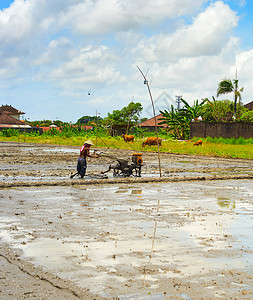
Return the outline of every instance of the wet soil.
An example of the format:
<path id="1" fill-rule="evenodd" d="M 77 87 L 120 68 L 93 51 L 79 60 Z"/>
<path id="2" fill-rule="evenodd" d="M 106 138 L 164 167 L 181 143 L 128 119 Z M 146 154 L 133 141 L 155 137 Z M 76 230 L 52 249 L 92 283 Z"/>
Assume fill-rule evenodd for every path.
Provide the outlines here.
<path id="1" fill-rule="evenodd" d="M 224 159 L 182 155 L 161 154 L 161 158 L 163 178 L 159 178 L 157 153 L 143 153 L 144 166 L 141 178 L 120 178 L 115 180 L 110 173 L 108 179 L 101 180 L 93 179 L 92 174 L 98 174 L 106 169 L 113 159 L 103 156 L 89 162 L 87 177 L 83 179 L 75 178 L 70 180 L 69 175 L 74 172 L 78 153 L 78 147 L 35 145 L 19 143 L 0 143 L 0 236 L 1 240 L 0 255 L 1 274 L 0 279 L 0 299 L 7 299 L 149 299 L 251 299 L 253 291 L 253 241 L 252 236 L 253 220 L 252 216 L 253 208 L 253 160 Z M 99 149 L 107 154 L 120 158 L 131 157 L 132 151 Z"/>
<path id="2" fill-rule="evenodd" d="M 65 185 L 80 184 L 80 180 L 76 182 L 79 177 L 75 177 L 69 182 L 70 175 L 76 173 L 76 164 L 80 147 L 72 147 L 38 144 L 14 143 L 0 142 L 0 187 L 9 186 L 18 186 L 22 183 L 29 185 L 60 184 Z M 224 159 L 216 157 L 206 157 L 187 155 L 178 155 L 165 153 L 161 153 L 161 169 L 163 180 L 174 177 L 180 177 L 183 181 L 185 177 L 200 177 L 205 178 L 226 176 L 232 178 L 253 177 L 253 160 L 231 159 Z M 97 149 L 104 153 L 97 159 L 88 159 L 88 166 L 86 179 L 95 179 L 91 177 L 108 169 L 108 165 L 116 161 L 112 157 L 118 158 L 127 159 L 131 163 L 131 156 L 134 151 L 109 149 Z M 143 152 L 142 180 L 159 178 L 159 167 L 157 153 Z M 111 173 L 107 173 L 109 178 L 115 180 Z M 83 180 L 82 184 L 88 181 Z"/>

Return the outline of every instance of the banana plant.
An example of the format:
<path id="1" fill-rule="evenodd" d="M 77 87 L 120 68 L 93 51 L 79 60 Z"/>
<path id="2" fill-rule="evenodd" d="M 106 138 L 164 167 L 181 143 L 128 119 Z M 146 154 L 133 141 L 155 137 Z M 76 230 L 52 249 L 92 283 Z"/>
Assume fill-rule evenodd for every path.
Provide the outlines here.
<path id="1" fill-rule="evenodd" d="M 170 110 L 159 111 L 162 113 L 163 117 L 158 120 L 161 120 L 158 125 L 166 124 L 173 130 L 177 139 L 184 139 L 188 134 L 189 136 L 189 122 L 187 118 L 183 115 L 181 114 L 179 110 L 175 109 L 173 105 L 172 104 Z"/>
<path id="2" fill-rule="evenodd" d="M 209 99 L 204 99 L 200 104 L 197 99 L 192 106 L 188 104 L 189 103 L 185 100 L 181 98 L 181 102 L 185 105 L 184 106 L 180 111 L 185 117 L 189 119 L 189 121 L 193 120 L 197 121 L 198 118 L 201 117 L 203 111 L 203 107 L 204 105 L 208 100 Z"/>

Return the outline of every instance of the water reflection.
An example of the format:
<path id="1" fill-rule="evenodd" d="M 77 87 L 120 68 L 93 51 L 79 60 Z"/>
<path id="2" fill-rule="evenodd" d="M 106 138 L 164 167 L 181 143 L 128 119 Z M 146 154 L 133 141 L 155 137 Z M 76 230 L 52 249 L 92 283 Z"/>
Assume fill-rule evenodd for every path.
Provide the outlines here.
<path id="1" fill-rule="evenodd" d="M 142 193 L 142 189 L 132 189 L 131 194 L 136 195 L 141 195 Z"/>
<path id="2" fill-rule="evenodd" d="M 40 265 L 60 276 L 71 280 L 83 287 L 88 288 L 93 292 L 113 298 L 112 291 L 119 291 L 123 299 L 134 293 L 139 300 L 147 290 L 156 295 L 161 295 L 161 291 L 170 280 L 197 280 L 204 276 L 208 283 L 212 283 L 212 274 L 231 269 L 238 269 L 242 274 L 252 268 L 252 254 L 249 250 L 253 240 L 251 233 L 253 208 L 248 196 L 252 193 L 251 183 L 241 182 L 249 189 L 232 189 L 238 182 L 229 181 L 228 188 L 224 182 L 203 182 L 127 185 L 114 185 L 79 187 L 58 187 L 1 191 L 3 207 L 8 207 L 8 215 L 15 215 L 17 226 L 9 230 L 10 224 L 3 217 L 1 227 L 9 232 L 34 264 Z M 32 227 L 33 240 L 22 240 L 21 236 L 30 236 Z M 183 291 L 173 296 L 177 300 Z M 26 199 L 20 206 L 20 199 Z M 12 202 L 8 200 L 11 195 Z M 5 214 L 4 209 L 0 214 Z"/>
<path id="3" fill-rule="evenodd" d="M 228 208 L 232 210 L 236 208 L 236 206 L 235 201 L 231 201 L 230 199 L 224 198 L 218 198 L 217 203 L 221 208 Z"/>

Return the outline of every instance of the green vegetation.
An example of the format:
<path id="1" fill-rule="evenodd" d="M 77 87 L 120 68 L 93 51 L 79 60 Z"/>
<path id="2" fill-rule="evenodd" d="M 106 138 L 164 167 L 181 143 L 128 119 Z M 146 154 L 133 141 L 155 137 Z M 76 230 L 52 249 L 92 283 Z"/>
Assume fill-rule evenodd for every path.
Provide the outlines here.
<path id="1" fill-rule="evenodd" d="M 195 138 L 191 141 L 178 141 L 170 137 L 164 133 L 159 136 L 164 139 L 162 143 L 161 152 L 196 155 L 213 156 L 228 158 L 232 158 L 253 159 L 253 138 L 249 139 L 240 138 L 236 139 L 210 138 L 202 139 L 204 145 L 200 146 L 194 146 L 193 143 L 199 138 Z M 78 132 L 79 128 L 76 128 L 74 134 L 71 130 L 66 128 L 61 134 L 54 129 L 40 135 L 37 133 L 27 134 L 29 133 L 19 133 L 18 131 L 4 130 L 0 131 L 0 141 L 9 141 L 33 143 L 40 143 L 60 145 L 65 145 L 80 146 L 87 139 L 91 139 L 96 145 L 96 135 L 93 130 Z M 101 131 L 97 138 L 97 147 L 119 149 L 126 149 L 136 151 L 157 151 L 157 147 L 154 146 L 142 148 L 143 137 L 135 136 L 135 143 L 125 143 L 121 137 L 112 137 Z M 150 133 L 145 133 L 145 136 L 150 136 Z"/>
<path id="2" fill-rule="evenodd" d="M 37 127 L 35 126 L 40 127 L 48 127 L 52 125 L 57 125 L 55 126 L 60 127 L 68 124 L 68 123 L 58 120 L 42 120 L 38 121 L 40 120 L 33 121 L 25 120 L 26 122 L 27 123 L 32 126 Z"/>
<path id="3" fill-rule="evenodd" d="M 104 120 L 106 124 L 111 124 L 109 125 L 118 124 L 137 124 L 139 119 L 140 113 L 142 112 L 143 108 L 141 104 L 142 103 L 136 102 L 138 103 L 131 102 L 127 105 L 129 106 L 124 107 L 120 110 L 113 110 L 113 112 L 112 113 L 108 113 L 108 115 Z"/>
<path id="4" fill-rule="evenodd" d="M 236 119 L 237 107 L 237 100 L 238 98 L 240 103 L 241 101 L 241 91 L 242 93 L 244 89 L 243 87 L 241 88 L 238 87 L 239 80 L 238 79 L 234 79 L 233 82 L 231 79 L 227 79 L 225 78 L 224 80 L 220 81 L 218 86 L 217 93 L 217 97 L 218 97 L 223 94 L 233 93 L 234 95 L 234 116 Z"/>
<path id="5" fill-rule="evenodd" d="M 100 123 L 102 122 L 100 121 L 104 120 L 99 116 L 84 116 L 80 118 L 79 118 L 77 122 L 77 124 L 91 125 L 95 123 L 95 124 Z"/>
<path id="6" fill-rule="evenodd" d="M 235 119 L 234 118 L 234 102 L 227 99 L 221 100 L 215 100 L 213 97 L 213 101 L 207 101 L 203 108 L 202 115 L 203 121 L 208 122 L 225 122 L 238 121 L 242 121 L 241 119 L 242 115 L 248 111 L 243 105 L 240 101 L 237 104 Z"/>
<path id="7" fill-rule="evenodd" d="M 167 124 L 170 128 L 170 133 L 177 139 L 188 139 L 190 134 L 190 122 L 196 122 L 200 121 L 207 122 L 230 122 L 234 121 L 247 122 L 253 122 L 253 112 L 248 111 L 243 105 L 240 101 L 236 104 L 236 115 L 234 115 L 234 102 L 227 99 L 221 100 L 216 100 L 214 97 L 212 102 L 206 98 L 200 104 L 197 99 L 192 106 L 188 104 L 188 102 L 183 99 L 180 100 L 184 105 L 182 109 L 176 109 L 172 104 L 169 110 L 160 111 L 163 116 L 160 120 L 159 125 L 163 124 Z"/>
<path id="8" fill-rule="evenodd" d="M 241 137 L 236 139 L 237 138 L 221 138 L 223 137 L 215 138 L 207 137 L 205 140 L 208 142 L 213 143 L 233 145 L 253 145 L 253 138 L 246 139 Z"/>
<path id="9" fill-rule="evenodd" d="M 253 111 L 247 111 L 243 113 L 240 118 L 240 121 L 245 122 L 253 122 Z"/>
<path id="10" fill-rule="evenodd" d="M 159 125 L 166 124 L 170 127 L 171 134 L 177 139 L 188 139 L 190 134 L 190 122 L 193 121 L 197 121 L 203 114 L 204 104 L 208 101 L 207 99 L 203 100 L 200 104 L 197 99 L 192 106 L 188 104 L 187 100 L 181 99 L 181 101 L 184 105 L 185 106 L 181 109 L 175 109 L 173 105 L 171 105 L 171 109 L 169 110 L 159 111 L 161 112 L 163 116 L 163 117 L 159 119 L 162 120 L 159 124 Z"/>
<path id="11" fill-rule="evenodd" d="M 172 104 L 169 110 L 160 111 L 163 115 L 158 125 L 167 124 L 169 129 L 159 129 L 159 137 L 163 139 L 162 146 L 159 151 L 169 153 L 188 154 L 234 158 L 253 159 L 253 139 L 235 138 L 226 139 L 222 138 L 201 138 L 203 142 L 202 146 L 194 146 L 194 142 L 200 138 L 195 138 L 191 141 L 188 140 L 190 135 L 190 123 L 202 121 L 207 122 L 230 122 L 234 121 L 247 122 L 253 122 L 253 112 L 245 108 L 241 101 L 241 93 L 243 89 L 238 87 L 238 80 L 223 79 L 219 84 L 217 91 L 217 96 L 229 93 L 234 93 L 234 101 L 226 100 L 217 100 L 213 97 L 212 101 L 206 98 L 200 102 L 197 99 L 191 106 L 186 100 L 180 99 L 184 106 L 180 109 L 176 109 Z M 28 122 L 31 125 L 37 127 L 48 127 L 55 124 L 60 130 L 53 127 L 49 130 L 40 135 L 39 132 L 25 133 L 21 133 L 17 130 L 11 129 L 5 129 L 0 132 L 0 141 L 10 141 L 34 143 L 46 143 L 51 144 L 80 146 L 87 139 L 91 139 L 97 147 L 103 147 L 119 149 L 125 149 L 137 151 L 144 151 L 142 147 L 142 143 L 145 137 L 156 136 L 156 132 L 149 132 L 145 129 L 135 126 L 130 127 L 139 123 L 145 119 L 140 119 L 140 115 L 143 109 L 141 103 L 130 102 L 128 106 L 124 107 L 120 110 L 114 110 L 103 119 L 98 116 L 84 116 L 79 119 L 76 124 L 71 124 L 57 120 L 53 121 L 47 120 Z M 113 125 L 127 125 L 126 134 L 132 134 L 136 137 L 134 143 L 125 143 L 123 139 L 119 136 L 113 137 L 111 136 Z M 146 151 L 157 151 L 157 146 L 145 147 Z M 92 125 L 92 129 L 84 130 L 83 124 Z"/>

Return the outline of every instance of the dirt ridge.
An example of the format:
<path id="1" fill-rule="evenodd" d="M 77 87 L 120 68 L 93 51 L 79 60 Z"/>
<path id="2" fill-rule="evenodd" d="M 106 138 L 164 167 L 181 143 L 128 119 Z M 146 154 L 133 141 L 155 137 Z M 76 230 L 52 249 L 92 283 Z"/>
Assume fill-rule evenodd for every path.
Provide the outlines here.
<path id="1" fill-rule="evenodd" d="M 177 176 L 153 178 L 144 178 L 140 177 L 128 178 L 99 179 L 83 179 L 61 180 L 42 181 L 24 182 L 20 181 L 12 182 L 0 182 L 0 188 L 26 187 L 45 186 L 62 186 L 85 185 L 91 185 L 110 184 L 114 184 L 137 183 L 152 183 L 171 182 L 194 181 L 222 180 L 227 180 L 253 179 L 253 174 L 235 174 L 231 175 L 219 175 L 197 176 Z"/>

